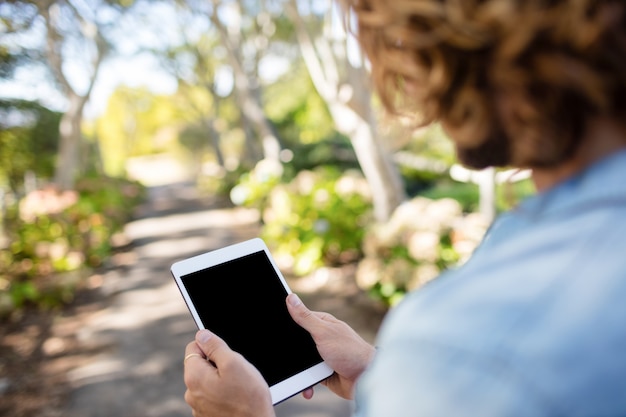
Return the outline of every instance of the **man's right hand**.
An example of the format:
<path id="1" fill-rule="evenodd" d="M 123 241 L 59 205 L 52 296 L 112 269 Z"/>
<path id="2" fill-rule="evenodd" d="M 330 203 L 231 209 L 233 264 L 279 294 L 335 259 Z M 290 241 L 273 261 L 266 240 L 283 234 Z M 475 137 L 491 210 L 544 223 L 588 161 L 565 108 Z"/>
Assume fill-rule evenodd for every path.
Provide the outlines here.
<path id="1" fill-rule="evenodd" d="M 358 335 L 353 329 L 344 322 L 327 313 L 310 311 L 302 302 L 296 294 L 289 294 L 287 298 L 287 307 L 294 321 L 310 333 L 322 358 L 334 370 L 334 374 L 322 383 L 339 396 L 346 399 L 352 399 L 355 383 L 358 378 L 373 359 L 375 352 L 375 348 Z M 311 388 L 302 394 L 307 398 L 311 398 L 313 393 Z"/>

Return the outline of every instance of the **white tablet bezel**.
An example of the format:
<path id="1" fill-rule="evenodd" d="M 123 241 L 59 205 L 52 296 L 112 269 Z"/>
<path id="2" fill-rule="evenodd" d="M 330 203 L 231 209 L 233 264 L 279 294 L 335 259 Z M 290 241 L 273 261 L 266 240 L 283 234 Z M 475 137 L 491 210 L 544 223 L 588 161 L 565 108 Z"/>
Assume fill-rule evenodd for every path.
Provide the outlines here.
<path id="1" fill-rule="evenodd" d="M 270 253 L 269 249 L 263 240 L 259 238 L 247 240 L 176 262 L 171 267 L 171 272 L 197 327 L 201 330 L 204 326 L 194 305 L 182 281 L 183 276 L 251 254 L 264 251 L 288 295 L 292 292 Z M 275 384 L 270 387 L 272 402 L 275 405 L 313 385 L 332 375 L 333 371 L 324 361 L 304 370 L 293 376 Z"/>

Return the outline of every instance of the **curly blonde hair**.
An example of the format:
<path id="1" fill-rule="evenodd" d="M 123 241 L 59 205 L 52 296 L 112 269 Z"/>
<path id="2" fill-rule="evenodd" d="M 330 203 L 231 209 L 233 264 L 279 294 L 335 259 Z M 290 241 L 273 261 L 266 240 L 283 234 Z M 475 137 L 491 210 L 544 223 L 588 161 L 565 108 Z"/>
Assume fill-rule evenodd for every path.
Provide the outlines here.
<path id="1" fill-rule="evenodd" d="M 385 107 L 394 113 L 419 115 L 419 125 L 440 121 L 455 141 L 460 161 L 476 169 L 491 166 L 546 167 L 557 165 L 572 155 L 585 132 L 586 123 L 592 116 L 607 116 L 617 121 L 626 120 L 626 4 L 621 0 L 342 0 L 356 18 L 355 33 L 371 64 L 374 85 Z"/>

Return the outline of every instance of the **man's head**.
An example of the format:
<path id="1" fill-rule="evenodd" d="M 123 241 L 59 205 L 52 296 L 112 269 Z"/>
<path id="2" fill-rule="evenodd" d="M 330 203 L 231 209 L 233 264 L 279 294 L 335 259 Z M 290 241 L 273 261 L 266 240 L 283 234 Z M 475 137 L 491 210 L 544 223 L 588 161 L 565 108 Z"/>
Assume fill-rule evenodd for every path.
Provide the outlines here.
<path id="1" fill-rule="evenodd" d="M 356 15 L 358 38 L 371 63 L 374 83 L 385 107 L 395 113 L 418 116 L 420 125 L 439 121 L 455 142 L 459 159 L 470 167 L 505 166 L 544 168 L 555 166 L 568 159 L 575 151 L 591 118 L 598 116 L 626 122 L 626 4 L 620 0 L 343 0 Z"/>

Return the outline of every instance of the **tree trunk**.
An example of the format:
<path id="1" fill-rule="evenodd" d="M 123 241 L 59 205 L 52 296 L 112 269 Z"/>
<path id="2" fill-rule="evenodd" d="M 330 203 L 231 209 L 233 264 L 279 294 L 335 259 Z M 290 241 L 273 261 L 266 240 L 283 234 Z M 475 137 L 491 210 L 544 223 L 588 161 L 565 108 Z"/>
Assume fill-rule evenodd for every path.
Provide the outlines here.
<path id="1" fill-rule="evenodd" d="M 239 28 L 233 27 L 226 28 L 219 19 L 217 9 L 220 5 L 220 0 L 213 0 L 213 11 L 210 17 L 218 32 L 224 46 L 227 51 L 234 77 L 235 97 L 241 111 L 245 115 L 244 117 L 252 123 L 259 137 L 265 158 L 280 162 L 280 158 L 281 144 L 271 124 L 265 115 L 258 91 L 255 89 L 250 81 L 251 76 L 246 72 L 241 61 L 240 52 L 243 48 L 241 42 L 241 33 Z"/>
<path id="2" fill-rule="evenodd" d="M 258 141 L 255 140 L 254 130 L 251 123 L 242 111 L 239 116 L 240 124 L 244 134 L 244 149 L 241 158 L 242 165 L 252 169 L 264 156 L 263 152 Z"/>
<path id="3" fill-rule="evenodd" d="M 81 127 L 84 107 L 89 98 L 97 77 L 102 62 L 109 48 L 96 23 L 85 19 L 74 6 L 71 2 L 64 3 L 71 11 L 78 24 L 83 40 L 92 42 L 95 47 L 88 87 L 84 94 L 78 94 L 73 88 L 64 72 L 62 51 L 65 40 L 63 32 L 58 29 L 60 14 L 58 10 L 61 6 L 61 2 L 50 1 L 48 2 L 36 3 L 39 11 L 45 22 L 46 30 L 46 55 L 49 66 L 56 80 L 60 85 L 68 100 L 68 108 L 62 117 L 60 124 L 60 134 L 59 153 L 54 178 L 54 182 L 62 189 L 73 189 L 75 179 L 80 167 L 79 158 L 82 139 Z"/>
<path id="4" fill-rule="evenodd" d="M 365 177 L 372 191 L 375 219 L 382 222 L 389 219 L 395 209 L 406 197 L 401 177 L 397 168 L 388 154 L 377 141 L 377 124 L 373 115 L 368 77 L 363 66 L 355 67 L 347 59 L 346 38 L 341 45 L 330 45 L 328 38 L 320 37 L 314 41 L 307 31 L 303 20 L 299 13 L 295 0 L 290 0 L 287 10 L 295 25 L 299 44 L 302 55 L 316 90 L 325 101 L 338 131 L 349 137 Z M 347 69 L 341 74 L 340 68 Z"/>
<path id="5" fill-rule="evenodd" d="M 218 131 L 215 127 L 215 120 L 208 120 L 203 117 L 202 122 L 207 133 L 210 147 L 213 149 L 217 162 L 220 167 L 224 168 L 225 164 L 224 157 L 220 145 L 220 141 L 219 139 L 220 135 Z"/>
<path id="6" fill-rule="evenodd" d="M 376 125 L 372 120 L 368 122 L 347 106 L 336 103 L 330 106 L 330 112 L 339 131 L 349 137 L 364 175 L 371 189 L 375 216 L 376 220 L 382 222 L 388 220 L 393 212 L 406 198 L 401 178 L 395 166 L 390 159 L 388 154 L 381 148 L 375 137 Z M 349 119 L 351 123 L 346 123 Z"/>
<path id="7" fill-rule="evenodd" d="M 69 189 L 73 188 L 75 179 L 79 169 L 79 151 L 82 139 L 81 129 L 83 106 L 81 102 L 83 98 L 72 94 L 69 98 L 69 107 L 62 117 L 60 123 L 59 152 L 54 179 L 54 183 L 62 189 Z"/>

